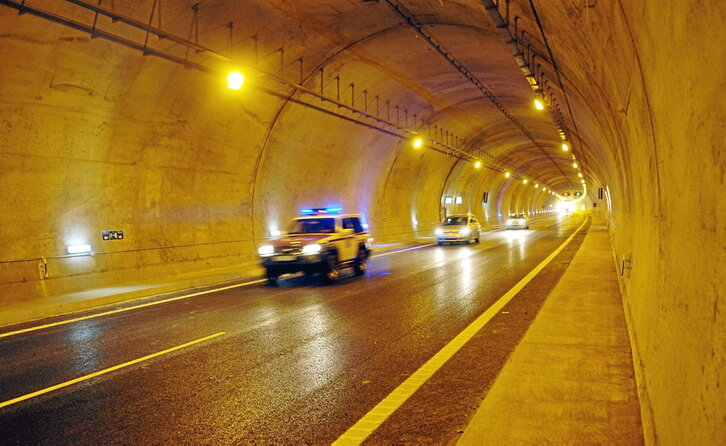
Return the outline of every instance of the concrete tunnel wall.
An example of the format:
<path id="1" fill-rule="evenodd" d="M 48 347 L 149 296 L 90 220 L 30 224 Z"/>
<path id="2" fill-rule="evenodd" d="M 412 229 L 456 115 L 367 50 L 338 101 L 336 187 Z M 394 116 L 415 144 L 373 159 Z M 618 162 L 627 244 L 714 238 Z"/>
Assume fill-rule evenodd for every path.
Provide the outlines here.
<path id="1" fill-rule="evenodd" d="M 239 95 L 230 95 L 215 76 L 182 67 L 82 33 L 0 7 L 0 53 L 5 61 L 0 76 L 0 192 L 0 267 L 1 301 L 11 301 L 238 266 L 237 277 L 257 274 L 255 246 L 274 227 L 280 228 L 300 207 L 333 204 L 364 213 L 378 243 L 409 241 L 432 232 L 445 196 L 462 196 L 464 201 L 450 212 L 474 212 L 489 224 L 497 224 L 500 212 L 546 210 L 553 200 L 530 187 L 431 150 L 413 151 L 404 141 L 274 97 L 254 88 L 254 79 Z M 716 444 L 726 437 L 724 374 L 726 343 L 722 290 L 724 257 L 723 150 L 717 135 L 723 134 L 723 106 L 719 96 L 723 67 L 714 64 L 724 47 L 724 11 L 714 2 L 620 2 L 588 4 L 546 1 L 542 18 L 568 86 L 581 143 L 593 177 L 587 202 L 597 201 L 591 190 L 601 186 L 606 190 L 612 215 L 603 199 L 596 210 L 608 218 L 616 264 L 631 261 L 619 279 L 633 342 L 646 438 L 652 444 Z M 352 48 L 344 33 L 331 35 L 323 18 L 303 33 L 294 14 L 274 12 L 264 4 L 250 3 L 250 25 L 265 23 L 258 40 L 265 55 L 284 45 L 287 51 L 326 56 L 311 63 L 347 79 L 366 79 L 366 85 L 404 107 L 428 107 L 429 124 L 456 129 L 467 117 L 441 111 L 438 96 L 458 97 L 467 86 L 443 67 L 427 63 L 433 56 L 425 49 L 400 44 L 407 28 L 388 30 Z M 514 142 L 486 124 L 478 137 L 495 141 L 497 155 L 504 158 L 514 151 Z M 64 258 L 66 244 L 91 243 L 97 253 L 90 257 Z M 99 242 L 99 232 L 120 229 L 127 233 L 123 241 Z M 400 45 L 396 59 L 374 58 L 390 45 Z M 39 259 L 47 258 L 48 278 L 41 279 L 38 268 Z M 492 70 L 513 60 L 502 58 L 479 70 Z M 202 24 L 203 37 L 225 41 Z M 377 18 L 360 15 L 360 27 L 370 26 Z M 464 43 L 477 33 L 468 27 L 459 40 Z M 490 192 L 486 209 L 480 204 L 483 191 Z M 468 9 L 488 20 L 485 12 L 469 4 Z M 174 31 L 188 34 L 188 19 Z M 167 18 L 183 14 L 171 6 Z M 141 1 L 125 4 L 130 14 Z M 312 67 L 306 82 L 316 85 Z M 224 1 L 213 4 L 224 15 Z M 423 80 L 411 82 L 412 71 Z"/>

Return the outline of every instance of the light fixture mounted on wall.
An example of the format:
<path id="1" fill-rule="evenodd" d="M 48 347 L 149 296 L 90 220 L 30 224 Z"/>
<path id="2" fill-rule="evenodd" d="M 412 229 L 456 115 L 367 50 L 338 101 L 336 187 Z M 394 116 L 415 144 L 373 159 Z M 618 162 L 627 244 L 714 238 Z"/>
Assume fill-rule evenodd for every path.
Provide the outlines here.
<path id="1" fill-rule="evenodd" d="M 237 90 L 241 89 L 244 83 L 244 75 L 238 71 L 231 71 L 227 77 L 227 87 L 232 90 Z"/>
<path id="2" fill-rule="evenodd" d="M 81 244 L 79 245 L 70 245 L 66 247 L 68 255 L 90 255 L 92 251 L 91 245 L 87 244 Z"/>

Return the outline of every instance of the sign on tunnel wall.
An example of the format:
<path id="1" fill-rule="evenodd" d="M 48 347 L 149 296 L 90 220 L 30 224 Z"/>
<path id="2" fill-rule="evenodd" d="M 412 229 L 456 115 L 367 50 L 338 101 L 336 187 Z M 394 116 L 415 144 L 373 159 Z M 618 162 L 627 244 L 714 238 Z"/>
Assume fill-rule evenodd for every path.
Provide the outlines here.
<path id="1" fill-rule="evenodd" d="M 106 231 L 102 231 L 102 238 L 104 241 L 113 240 L 123 240 L 124 238 L 124 231 L 122 230 L 108 230 Z"/>

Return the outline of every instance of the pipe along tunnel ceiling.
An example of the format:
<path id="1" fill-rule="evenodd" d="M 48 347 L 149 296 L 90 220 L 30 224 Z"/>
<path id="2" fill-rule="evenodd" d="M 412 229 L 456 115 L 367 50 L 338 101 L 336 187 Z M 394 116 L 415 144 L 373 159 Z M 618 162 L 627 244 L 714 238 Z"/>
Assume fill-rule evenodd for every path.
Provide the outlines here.
<path id="1" fill-rule="evenodd" d="M 638 385 L 650 418 L 643 419 L 647 437 L 722 439 L 723 428 L 708 427 L 723 417 L 723 299 L 718 292 L 723 262 L 723 207 L 716 191 L 723 186 L 723 151 L 714 136 L 723 131 L 718 94 L 724 67 L 712 65 L 724 49 L 724 12 L 716 3 L 572 0 L 466 1 L 462 0 L 170 1 L 0 0 L 0 126 L 3 136 L 0 169 L 0 232 L 2 302 L 65 293 L 238 265 L 238 276 L 259 274 L 255 249 L 271 230 L 282 229 L 298 208 L 337 205 L 364 215 L 378 243 L 406 242 L 432 233 L 443 212 L 473 212 L 491 226 L 510 212 L 528 212 L 533 218 L 584 191 L 578 204 L 607 219 L 638 362 L 648 366 Z M 233 68 L 245 75 L 241 90 L 228 90 L 225 77 Z M 67 245 L 91 244 L 94 256 L 68 257 Z M 101 241 L 103 230 L 124 230 L 124 240 Z M 425 146 L 415 150 L 410 142 L 421 137 Z M 532 105 L 535 98 L 545 102 L 542 112 Z"/>

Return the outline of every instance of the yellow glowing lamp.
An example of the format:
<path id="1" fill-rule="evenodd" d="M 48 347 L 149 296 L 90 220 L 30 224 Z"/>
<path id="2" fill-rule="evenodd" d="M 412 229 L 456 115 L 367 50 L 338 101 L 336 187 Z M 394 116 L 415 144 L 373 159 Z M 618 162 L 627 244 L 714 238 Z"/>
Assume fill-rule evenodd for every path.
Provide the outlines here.
<path id="1" fill-rule="evenodd" d="M 507 171 L 507 172 L 504 173 L 505 178 L 509 178 L 511 175 L 511 173 Z"/>
<path id="2" fill-rule="evenodd" d="M 527 184 L 528 182 L 528 178 L 527 180 L 526 178 L 522 180 L 523 184 Z"/>
<path id="3" fill-rule="evenodd" d="M 534 185 L 535 188 L 539 188 L 539 185 L 537 184 Z"/>
<path id="4" fill-rule="evenodd" d="M 423 145 L 423 139 L 419 137 L 412 139 L 412 147 L 417 149 L 422 147 Z"/>
<path id="5" fill-rule="evenodd" d="M 477 160 L 476 162 L 475 160 L 474 167 L 477 169 L 481 168 L 482 164 L 481 161 Z"/>
<path id="6" fill-rule="evenodd" d="M 578 173 L 578 175 L 581 179 L 583 176 L 583 174 L 582 173 Z"/>
<path id="7" fill-rule="evenodd" d="M 585 182 L 584 178 L 583 180 L 582 178 L 581 183 L 584 184 Z"/>
<path id="8" fill-rule="evenodd" d="M 534 99 L 534 104 L 536 109 L 539 110 L 544 110 L 545 106 L 544 106 L 543 102 L 538 99 Z"/>
<path id="9" fill-rule="evenodd" d="M 232 90 L 237 90 L 241 89 L 244 83 L 244 75 L 237 71 L 233 71 L 228 74 L 227 79 L 227 87 Z"/>
<path id="10" fill-rule="evenodd" d="M 567 143 L 563 143 L 562 146 L 562 150 L 565 151 L 569 151 L 569 147 Z"/>
<path id="11" fill-rule="evenodd" d="M 573 167 L 574 168 L 578 168 L 578 164 L 575 162 L 574 161 L 572 165 Z"/>

